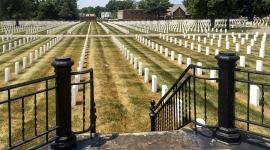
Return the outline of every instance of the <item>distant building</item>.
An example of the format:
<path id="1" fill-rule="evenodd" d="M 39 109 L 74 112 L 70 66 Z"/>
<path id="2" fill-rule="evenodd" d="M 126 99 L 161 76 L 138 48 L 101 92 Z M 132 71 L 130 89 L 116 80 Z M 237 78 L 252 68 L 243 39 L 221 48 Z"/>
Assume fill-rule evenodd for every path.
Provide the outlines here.
<path id="1" fill-rule="evenodd" d="M 167 10 L 168 12 L 165 17 L 165 18 L 176 19 L 185 18 L 187 14 L 187 10 L 185 6 L 182 4 L 176 4 L 174 5 Z"/>
<path id="2" fill-rule="evenodd" d="M 119 10 L 117 13 L 117 18 L 120 20 L 143 20 L 151 18 L 151 14 L 150 16 L 145 10 L 141 9 L 127 9 L 125 10 Z"/>
<path id="3" fill-rule="evenodd" d="M 112 13 L 110 12 L 101 12 L 101 19 L 108 19 L 112 18 Z"/>
<path id="4" fill-rule="evenodd" d="M 80 20 L 83 21 L 96 20 L 96 14 L 84 13 L 80 13 Z"/>

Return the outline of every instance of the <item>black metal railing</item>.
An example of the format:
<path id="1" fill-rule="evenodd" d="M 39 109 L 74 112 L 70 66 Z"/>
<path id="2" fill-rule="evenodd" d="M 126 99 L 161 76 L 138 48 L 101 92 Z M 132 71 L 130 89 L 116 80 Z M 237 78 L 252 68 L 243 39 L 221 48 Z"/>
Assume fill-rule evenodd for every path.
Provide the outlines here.
<path id="1" fill-rule="evenodd" d="M 35 146 L 38 147 L 44 145 L 52 141 L 57 137 L 54 135 L 48 135 L 57 129 L 57 127 L 54 123 L 49 125 L 49 120 L 52 116 L 48 113 L 50 99 L 49 98 L 49 93 L 55 89 L 54 81 L 56 76 L 50 76 L 43 78 L 1 88 L 0 87 L 1 99 L 0 103 L 1 115 L 1 126 L 2 134 L 5 134 L 6 139 L 1 139 L 1 144 L 7 143 L 6 148 L 10 149 L 18 147 L 28 143 L 38 138 L 45 136 L 45 142 L 40 142 L 42 143 Z M 42 122 L 42 129 L 40 129 L 40 125 L 39 118 L 40 113 L 38 113 L 39 109 L 39 104 L 42 104 L 45 110 L 45 114 L 42 114 L 45 122 Z M 30 92 L 26 89 L 32 89 L 34 85 L 39 88 Z M 30 129 L 29 127 L 29 116 L 32 121 Z M 5 126 L 8 126 L 7 130 L 3 131 Z M 40 102 L 40 97 L 42 97 L 42 102 Z M 26 115 L 30 113 L 32 115 Z"/>
<path id="2" fill-rule="evenodd" d="M 73 76 L 78 75 L 85 75 L 89 74 L 89 79 L 87 76 L 81 79 L 82 80 L 78 83 L 73 83 L 70 85 L 75 86 L 82 86 L 81 90 L 82 96 L 82 125 L 81 130 L 73 131 L 73 133 L 78 134 L 87 133 L 85 132 L 90 132 L 90 134 L 95 133 L 96 133 L 96 117 L 97 119 L 95 112 L 96 114 L 96 110 L 94 98 L 94 84 L 93 73 L 93 69 L 89 69 L 81 72 L 72 72 L 72 74 Z M 87 90 L 87 86 L 89 83 L 89 96 L 88 94 L 89 100 L 89 116 L 86 116 L 87 108 L 86 100 L 87 96 L 86 92 Z M 89 120 L 89 123 L 87 124 L 86 120 Z M 85 126 L 89 125 L 88 126 L 88 127 Z M 87 119 L 88 118 L 90 119 Z"/>
<path id="3" fill-rule="evenodd" d="M 76 138 L 75 134 L 79 134 L 88 132 L 91 135 L 96 132 L 96 121 L 94 95 L 94 88 L 93 69 L 86 70 L 81 72 L 71 72 L 71 66 L 73 65 L 73 61 L 67 57 L 60 57 L 55 59 L 53 65 L 55 68 L 55 75 L 17 84 L 0 88 L 0 127 L 1 131 L 0 142 L 0 149 L 12 149 L 16 148 L 21 149 L 36 149 L 53 142 L 52 147 L 53 149 L 57 149 L 65 147 L 69 149 L 76 145 Z M 77 109 L 71 106 L 71 86 L 75 85 L 79 86 L 78 93 L 83 96 L 78 95 L 78 99 L 83 102 L 75 106 Z M 80 82 L 70 82 L 76 74 L 80 76 Z M 76 123 L 82 126 L 75 125 L 71 118 L 78 118 L 83 123 Z M 82 107 L 81 113 L 77 113 L 79 116 L 72 116 L 72 110 L 76 111 Z"/>
<path id="4" fill-rule="evenodd" d="M 237 68 L 235 72 L 237 76 L 235 80 L 236 84 L 236 89 L 238 86 L 238 88 L 242 90 L 243 91 L 239 91 L 240 94 L 245 94 L 244 104 L 245 105 L 241 107 L 247 108 L 244 115 L 238 114 L 237 113 L 235 119 L 237 124 L 238 122 L 240 127 L 242 124 L 242 128 L 238 130 L 243 130 L 246 132 L 250 133 L 250 135 L 253 135 L 262 137 L 270 139 L 270 120 L 268 115 L 268 118 L 266 113 L 265 115 L 265 110 L 269 107 L 270 103 L 266 100 L 269 99 L 270 85 L 270 84 L 266 82 L 270 79 L 269 78 L 270 72 L 262 71 L 248 70 Z M 255 86 L 255 89 L 251 89 L 251 86 Z M 262 132 L 255 131 L 253 130 L 255 129 L 259 130 Z M 251 101 L 255 101 L 255 103 L 251 103 Z M 252 91 L 255 94 L 251 94 Z M 252 98 L 251 95 L 255 95 Z M 254 109 L 256 110 L 258 111 L 254 111 Z"/>
<path id="5" fill-rule="evenodd" d="M 197 106 L 198 100 L 204 106 L 203 113 L 201 113 L 205 121 L 207 121 L 207 83 L 205 82 L 211 81 L 215 81 L 219 78 L 210 78 L 206 77 L 206 76 L 210 70 L 218 70 L 218 68 L 214 67 L 209 68 L 195 65 L 191 63 L 185 70 L 174 84 L 163 97 L 159 100 L 157 104 L 155 104 L 155 101 L 151 101 L 150 111 L 151 121 L 151 131 L 162 131 L 177 130 L 183 127 L 192 122 L 195 124 L 195 130 L 197 130 L 197 125 L 207 127 L 211 127 L 193 120 L 197 120 Z M 196 70 L 199 69 L 205 73 L 205 75 L 197 75 Z"/>
<path id="6" fill-rule="evenodd" d="M 254 135 L 254 137 L 265 138 L 270 139 L 270 124 L 269 115 L 264 113 L 270 110 L 266 107 L 270 105 L 266 99 L 270 98 L 270 94 L 265 91 L 270 91 L 269 77 L 270 73 L 268 72 L 253 71 L 240 69 L 236 68 L 236 61 L 240 58 L 234 54 L 236 53 L 228 52 L 219 52 L 221 53 L 215 57 L 218 61 L 218 67 L 203 67 L 191 64 L 183 73 L 180 77 L 165 95 L 155 105 L 155 101 L 151 101 L 150 110 L 151 131 L 160 131 L 177 130 L 189 124 L 193 127 L 196 133 L 200 132 L 202 128 L 208 129 L 212 132 L 209 136 L 227 144 L 235 144 L 241 141 L 242 134 L 246 136 Z M 259 102 L 257 107 L 251 106 L 250 101 L 250 85 L 257 85 L 259 90 L 260 95 L 258 96 Z M 215 70 L 217 75 L 214 77 L 209 77 L 208 71 Z M 200 73 L 203 69 L 204 74 L 197 75 L 197 70 L 201 68 Z M 248 100 L 244 100 L 246 96 Z"/>

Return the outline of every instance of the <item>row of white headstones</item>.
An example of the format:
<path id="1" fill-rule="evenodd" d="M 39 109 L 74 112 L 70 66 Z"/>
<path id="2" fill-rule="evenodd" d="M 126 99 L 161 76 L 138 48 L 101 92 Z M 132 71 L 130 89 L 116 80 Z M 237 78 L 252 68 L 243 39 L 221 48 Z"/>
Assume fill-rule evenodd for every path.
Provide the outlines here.
<path id="1" fill-rule="evenodd" d="M 89 35 L 91 27 L 91 23 L 90 22 L 88 29 L 87 34 L 85 39 L 83 48 L 81 54 L 78 67 L 77 68 L 77 72 L 79 72 L 83 71 L 84 64 L 86 55 L 87 55 L 87 51 L 89 46 L 88 43 L 89 39 Z M 72 91 L 71 96 L 72 94 L 71 102 L 72 106 L 75 106 L 78 98 L 79 86 L 80 85 L 72 85 Z M 75 75 L 74 83 L 76 84 L 80 83 L 81 77 L 81 76 L 82 75 L 79 74 Z"/>
<path id="2" fill-rule="evenodd" d="M 183 46 L 183 44 L 185 48 L 190 47 L 191 50 L 195 50 L 194 43 L 192 42 L 189 44 L 187 40 L 184 41 L 184 45 L 182 39 L 179 40 L 179 43 L 177 38 L 170 37 L 163 34 L 160 34 L 160 39 L 164 40 L 171 43 L 178 44 L 179 46 Z M 259 51 L 259 57 L 263 58 L 265 57 L 265 53 L 266 39 L 267 35 L 265 32 L 262 37 L 260 50 Z M 252 48 L 255 44 L 259 35 L 258 31 L 251 40 L 250 45 L 246 45 L 247 55 L 250 55 L 252 52 Z M 208 34 L 203 40 L 203 44 L 207 44 L 207 38 L 209 39 L 210 46 L 213 46 L 215 37 L 215 34 L 212 34 L 212 38 L 210 40 L 210 34 Z M 235 42 L 237 42 L 237 39 L 234 33 L 232 33 L 233 43 L 235 43 L 235 50 L 236 52 L 240 52 L 240 44 Z M 263 61 L 261 60 L 256 60 L 256 71 L 263 71 Z M 245 45 L 245 41 L 249 39 L 249 34 L 246 34 L 245 38 L 242 38 L 240 32 L 238 35 L 239 40 L 240 38 L 241 40 L 241 45 Z M 186 39 L 190 40 L 192 35 L 193 38 L 192 39 L 194 42 L 196 38 L 196 35 L 184 34 L 183 38 Z M 240 67 L 245 67 L 245 56 L 240 56 Z M 226 49 L 229 50 L 230 48 L 230 46 L 229 35 L 226 35 L 226 41 L 225 39 L 226 45 Z M 217 42 L 217 47 L 220 48 L 221 48 L 222 35 L 220 34 L 219 33 L 219 38 Z M 210 51 L 210 47 L 206 46 L 205 49 L 205 55 L 211 55 Z M 200 52 L 201 52 L 203 48 L 202 48 L 201 44 L 199 44 L 197 46 L 197 51 Z M 198 42 L 199 43 L 201 42 L 201 40 L 200 36 L 197 36 Z M 219 49 L 216 49 L 215 51 L 215 55 L 217 55 L 219 51 Z"/>
<path id="3" fill-rule="evenodd" d="M 108 28 L 101 23 L 99 22 L 97 22 L 106 33 L 109 34 L 110 32 Z"/>
<path id="4" fill-rule="evenodd" d="M 113 27 L 126 34 L 129 34 L 129 30 L 119 26 L 113 23 L 107 22 L 102 22 Z"/>
<path id="5" fill-rule="evenodd" d="M 183 20 L 179 21 L 166 21 L 164 24 L 163 21 L 156 22 L 154 21 L 149 23 L 149 21 L 141 21 L 129 22 L 125 21 L 121 22 L 113 22 L 122 25 L 127 25 L 148 30 L 151 30 L 156 32 L 167 33 L 171 31 L 174 32 L 181 32 L 185 33 L 192 32 L 199 32 L 203 33 L 203 32 L 207 33 L 207 31 L 210 31 L 210 21 L 208 20 Z M 242 20 L 235 20 L 231 19 L 231 24 L 229 24 L 233 27 L 238 25 L 244 21 Z M 220 29 L 221 24 L 224 24 L 225 27 L 225 25 L 224 21 L 220 22 L 219 20 L 216 20 L 216 24 L 215 28 L 217 33 L 218 29 L 219 27 Z M 214 32 L 214 28 L 213 27 L 212 32 Z"/>
<path id="6" fill-rule="evenodd" d="M 32 52 L 29 53 L 29 58 L 25 57 L 23 57 L 22 64 L 22 68 L 24 69 L 28 69 L 26 68 L 31 66 L 30 65 L 34 62 L 32 61 L 36 61 L 49 51 L 53 47 L 61 41 L 63 37 L 61 36 L 63 35 L 58 35 L 58 36 L 49 41 L 48 43 L 43 45 L 43 46 L 38 49 L 40 50 L 35 50 L 34 53 Z M 5 71 L 5 82 L 9 82 L 11 79 L 11 74 L 10 67 L 6 67 L 4 71 Z M 14 74 L 17 75 L 20 73 L 20 63 L 18 60 L 14 65 Z"/>
<path id="7" fill-rule="evenodd" d="M 81 26 L 86 22 L 77 22 L 74 26 L 67 31 L 68 34 L 72 34 L 72 31 L 73 33 L 75 29 L 80 28 L 81 28 Z"/>
<path id="8" fill-rule="evenodd" d="M 113 36 L 112 35 L 112 40 L 119 49 L 119 50 L 123 55 L 129 62 L 132 66 L 133 64 L 134 69 L 137 69 L 140 76 L 144 76 L 144 81 L 145 83 L 149 83 L 150 81 L 150 73 L 149 68 L 143 68 L 143 63 L 139 61 L 137 57 L 126 48 L 118 39 Z M 178 124 L 182 124 L 183 122 L 182 118 L 183 119 L 182 105 L 182 101 L 183 100 L 179 99 L 177 101 L 177 110 L 175 110 L 177 117 Z M 158 91 L 158 79 L 156 75 L 152 75 L 151 86 L 151 91 L 155 93 Z M 161 85 L 161 96 L 164 96 L 168 91 L 168 86 L 166 85 Z M 201 124 L 205 124 L 205 121 L 202 119 L 201 118 L 197 118 L 197 121 L 201 123 Z M 201 72 L 199 71 L 197 70 L 197 73 Z"/>
<path id="9" fill-rule="evenodd" d="M 45 30 L 49 28 L 52 28 L 63 25 L 64 24 L 72 23 L 73 22 L 68 22 L 50 21 L 21 21 L 20 24 L 22 25 L 18 26 L 15 26 L 15 22 L 11 21 L 3 21 L 1 22 L 0 23 L 2 32 L 5 32 L 5 34 L 11 34 L 15 33 L 22 32 L 26 31 L 26 34 L 31 34 L 39 32 L 43 30 Z"/>
<path id="10" fill-rule="evenodd" d="M 2 53 L 5 53 L 15 49 L 18 47 L 22 46 L 26 44 L 28 44 L 38 39 L 39 38 L 35 35 L 30 35 L 30 36 L 20 39 L 14 41 L 13 43 L 11 42 L 7 44 L 3 44 L 2 47 Z M 7 36 L 2 36 L 2 39 L 12 39 L 11 35 Z"/>
<path id="11" fill-rule="evenodd" d="M 61 30 L 69 26 L 72 26 L 76 24 L 76 22 L 68 22 L 64 24 L 62 24 L 59 26 L 52 28 L 51 28 L 47 30 L 47 34 L 53 34 L 60 31 Z"/>
<path id="12" fill-rule="evenodd" d="M 165 57 L 169 57 L 169 52 L 168 48 L 164 48 L 164 46 L 158 44 L 141 36 L 137 35 L 136 34 L 136 39 L 142 43 L 143 43 L 149 47 L 150 47 L 155 50 L 160 52 L 160 54 L 162 54 L 164 49 Z M 260 87 L 256 85 L 250 85 L 250 103 L 256 106 L 259 106 L 260 98 L 261 96 Z M 258 71 L 262 70 L 262 61 L 257 60 L 256 63 L 256 70 Z M 210 70 L 210 78 L 215 78 L 216 76 L 216 71 L 214 70 Z M 178 64 L 182 64 L 182 54 L 178 54 Z M 197 68 L 196 72 L 199 76 L 203 74 L 203 70 L 199 68 Z M 175 58 L 175 52 L 173 51 L 170 52 L 171 60 L 174 60 Z M 191 58 L 188 57 L 186 61 L 186 62 L 187 67 L 190 63 L 191 65 Z M 197 66 L 202 66 L 202 64 L 201 62 L 197 62 Z M 243 59 L 241 55 L 240 60 L 240 64 L 242 64 Z M 215 54 L 216 56 L 219 52 L 220 51 L 216 50 Z M 216 82 L 213 80 L 211 80 L 211 82 Z M 181 43 L 181 42 L 182 41 L 178 42 Z M 175 41 L 177 41 L 176 39 Z M 208 53 L 209 55 L 209 52 Z"/>

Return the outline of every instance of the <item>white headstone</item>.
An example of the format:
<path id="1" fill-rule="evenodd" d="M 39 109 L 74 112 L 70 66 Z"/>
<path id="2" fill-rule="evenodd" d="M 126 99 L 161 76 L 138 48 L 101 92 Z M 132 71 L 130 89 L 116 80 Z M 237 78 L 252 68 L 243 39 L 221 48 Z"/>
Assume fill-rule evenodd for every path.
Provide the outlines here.
<path id="1" fill-rule="evenodd" d="M 163 52 L 163 46 L 160 46 L 160 54 L 164 53 Z"/>
<path id="2" fill-rule="evenodd" d="M 255 85 L 250 85 L 250 104 L 257 106 L 259 106 L 260 102 L 260 98 L 261 94 L 260 96 L 260 90 L 259 86 Z"/>
<path id="3" fill-rule="evenodd" d="M 144 68 L 144 82 L 147 83 L 149 82 L 149 69 L 148 68 Z"/>
<path id="4" fill-rule="evenodd" d="M 247 54 L 251 54 L 251 46 L 248 45 L 247 48 Z"/>
<path id="5" fill-rule="evenodd" d="M 263 71 L 263 61 L 261 60 L 256 60 L 256 71 Z"/>
<path id="6" fill-rule="evenodd" d="M 143 69 L 142 62 L 139 62 L 139 75 L 141 75 L 142 77 L 143 73 Z"/>
<path id="7" fill-rule="evenodd" d="M 11 81 L 10 80 L 10 68 L 5 68 L 5 82 Z"/>
<path id="8" fill-rule="evenodd" d="M 178 54 L 178 64 L 182 64 L 182 54 Z"/>
<path id="9" fill-rule="evenodd" d="M 15 73 L 16 75 L 19 74 L 20 70 L 19 66 L 19 62 L 15 62 Z"/>
<path id="10" fill-rule="evenodd" d="M 207 56 L 208 54 L 209 56 L 210 52 L 209 47 L 206 47 L 205 51 Z"/>
<path id="11" fill-rule="evenodd" d="M 197 68 L 196 71 L 198 76 L 201 76 L 202 74 L 202 69 L 201 68 Z M 197 66 L 202 66 L 202 63 L 201 62 L 197 62 Z"/>
<path id="12" fill-rule="evenodd" d="M 162 91 L 161 96 L 163 97 L 168 91 L 168 89 L 167 85 L 162 85 Z"/>
<path id="13" fill-rule="evenodd" d="M 212 79 L 216 78 L 216 70 L 210 70 L 210 78 Z M 216 81 L 215 80 L 211 80 L 211 82 L 215 83 Z"/>
<path id="14" fill-rule="evenodd" d="M 165 48 L 165 57 L 168 57 L 169 55 L 169 53 L 168 48 Z"/>
<path id="15" fill-rule="evenodd" d="M 264 58 L 265 54 L 265 49 L 264 48 L 260 48 L 259 53 L 259 57 L 260 57 Z"/>
<path id="16" fill-rule="evenodd" d="M 240 67 L 245 67 L 245 56 L 240 56 Z"/>
<path id="17" fill-rule="evenodd" d="M 201 52 L 201 44 L 198 44 L 198 46 L 197 51 L 200 52 Z"/>
<path id="18" fill-rule="evenodd" d="M 237 52 L 241 51 L 240 50 L 240 44 L 238 43 L 236 43 L 235 50 Z"/>
<path id="19" fill-rule="evenodd" d="M 152 92 L 156 93 L 157 91 L 157 76 L 156 75 L 152 75 Z"/>
<path id="20" fill-rule="evenodd" d="M 23 69 L 26 69 L 27 67 L 27 57 L 23 57 Z"/>
<path id="21" fill-rule="evenodd" d="M 187 68 L 191 63 L 191 58 L 187 58 L 186 63 Z"/>

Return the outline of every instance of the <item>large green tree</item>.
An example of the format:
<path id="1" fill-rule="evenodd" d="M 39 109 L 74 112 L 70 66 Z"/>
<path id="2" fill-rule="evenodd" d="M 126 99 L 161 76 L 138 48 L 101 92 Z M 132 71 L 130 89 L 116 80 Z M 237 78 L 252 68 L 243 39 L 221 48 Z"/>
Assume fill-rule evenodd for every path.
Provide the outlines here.
<path id="1" fill-rule="evenodd" d="M 270 0 L 184 0 L 183 3 L 187 8 L 188 14 L 195 18 L 210 18 L 211 20 L 211 25 L 213 28 L 214 24 L 215 18 L 222 18 L 227 19 L 226 27 L 228 30 L 229 26 L 229 19 L 232 18 L 243 16 L 244 17 L 248 17 L 249 21 L 253 20 L 254 16 L 262 17 L 266 16 L 270 14 Z"/>
<path id="2" fill-rule="evenodd" d="M 19 26 L 19 20 L 24 19 L 29 19 L 30 16 L 31 18 L 32 8 L 32 1 L 30 0 L 0 0 L 0 14 L 2 14 L 3 19 L 12 19 L 16 20 L 16 26 Z"/>
<path id="3" fill-rule="evenodd" d="M 64 0 L 59 2 L 61 2 L 61 3 L 57 5 L 59 9 L 59 13 L 58 14 L 60 18 L 60 19 L 69 20 L 73 20 L 78 19 L 78 13 L 77 4 L 77 0 Z"/>
<path id="4" fill-rule="evenodd" d="M 139 7 L 140 9 L 144 9 L 149 13 L 156 16 L 158 18 L 159 18 L 165 14 L 167 13 L 167 9 L 173 5 L 168 1 L 170 0 L 141 0 L 139 3 Z"/>

